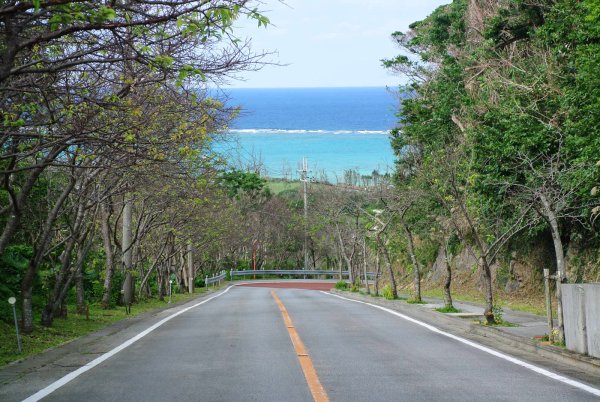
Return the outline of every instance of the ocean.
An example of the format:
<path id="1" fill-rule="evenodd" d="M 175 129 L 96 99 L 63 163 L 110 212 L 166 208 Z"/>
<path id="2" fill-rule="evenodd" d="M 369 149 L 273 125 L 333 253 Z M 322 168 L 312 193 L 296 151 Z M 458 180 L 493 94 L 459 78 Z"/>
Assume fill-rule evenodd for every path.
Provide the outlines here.
<path id="1" fill-rule="evenodd" d="M 394 158 L 389 139 L 389 131 L 396 123 L 395 111 L 398 104 L 397 96 L 385 88 L 290 88 L 286 89 L 231 89 L 226 91 L 230 99 L 229 104 L 241 106 L 242 111 L 230 128 L 227 142 L 220 143 L 217 147 L 230 164 L 239 168 L 245 168 L 259 166 L 262 174 L 267 177 L 294 179 L 299 177 L 298 170 L 304 157 L 308 158 L 309 176 L 317 180 L 325 180 L 335 183 L 342 180 L 344 171 L 352 169 L 363 175 L 369 175 L 376 170 L 381 174 L 392 173 Z"/>

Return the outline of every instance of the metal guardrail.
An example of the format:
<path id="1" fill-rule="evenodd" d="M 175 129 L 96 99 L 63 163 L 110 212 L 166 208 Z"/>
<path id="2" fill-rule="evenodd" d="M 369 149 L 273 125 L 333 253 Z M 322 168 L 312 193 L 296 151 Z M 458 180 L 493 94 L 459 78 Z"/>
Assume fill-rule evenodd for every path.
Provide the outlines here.
<path id="1" fill-rule="evenodd" d="M 340 271 L 326 270 L 248 270 L 238 271 L 230 270 L 230 276 L 233 281 L 236 276 L 260 275 L 259 276 L 267 275 L 294 276 L 325 276 L 340 277 Z M 367 278 L 371 280 L 375 278 L 375 273 L 371 272 L 367 272 Z M 348 271 L 342 271 L 341 276 L 347 278 L 349 275 Z"/>
<path id="2" fill-rule="evenodd" d="M 221 282 L 225 280 L 226 276 L 226 271 L 223 270 L 219 275 L 216 275 L 216 274 L 211 277 L 207 276 L 205 278 L 205 287 L 208 287 L 208 285 L 221 284 Z"/>

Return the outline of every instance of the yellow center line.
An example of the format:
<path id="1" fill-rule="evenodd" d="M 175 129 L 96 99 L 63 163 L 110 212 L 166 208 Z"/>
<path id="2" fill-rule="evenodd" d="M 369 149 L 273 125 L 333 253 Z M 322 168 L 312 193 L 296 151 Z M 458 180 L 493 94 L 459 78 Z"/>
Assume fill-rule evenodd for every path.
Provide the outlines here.
<path id="1" fill-rule="evenodd" d="M 328 402 L 329 400 L 326 392 L 321 384 L 316 371 L 310 358 L 299 336 L 285 307 L 274 291 L 271 291 L 272 296 L 276 302 L 282 315 L 291 340 L 311 393 L 315 402 Z"/>

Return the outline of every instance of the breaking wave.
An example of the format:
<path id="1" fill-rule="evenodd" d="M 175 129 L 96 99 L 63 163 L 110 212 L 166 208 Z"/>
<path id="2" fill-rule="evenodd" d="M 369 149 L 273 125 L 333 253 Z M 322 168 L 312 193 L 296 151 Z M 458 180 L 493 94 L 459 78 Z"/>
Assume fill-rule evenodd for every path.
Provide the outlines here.
<path id="1" fill-rule="evenodd" d="M 389 131 L 383 130 L 323 130 L 301 129 L 237 129 L 233 128 L 228 131 L 233 134 L 258 134 L 256 133 L 265 134 L 328 134 L 332 135 L 349 134 L 380 135 L 385 135 L 389 134 Z"/>

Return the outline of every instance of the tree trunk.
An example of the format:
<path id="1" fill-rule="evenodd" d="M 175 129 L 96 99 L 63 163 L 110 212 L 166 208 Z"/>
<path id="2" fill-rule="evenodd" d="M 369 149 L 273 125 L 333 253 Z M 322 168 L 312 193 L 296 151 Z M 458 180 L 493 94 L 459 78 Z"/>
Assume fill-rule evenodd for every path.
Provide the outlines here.
<path id="1" fill-rule="evenodd" d="M 390 282 L 392 289 L 392 294 L 394 299 L 398 299 L 397 286 L 395 278 L 392 267 L 390 256 L 386 246 L 378 234 L 377 239 L 378 243 L 384 257 L 385 264 L 389 274 L 390 278 Z"/>
<path id="2" fill-rule="evenodd" d="M 563 315 L 562 299 L 561 284 L 566 282 L 566 265 L 564 255 L 564 249 L 562 243 L 557 217 L 549 201 L 543 194 L 539 194 L 539 197 L 542 204 L 544 214 L 550 225 L 556 260 L 557 269 L 556 276 L 556 287 L 557 309 L 558 340 L 561 344 L 565 342 L 564 324 Z"/>
<path id="3" fill-rule="evenodd" d="M 379 247 L 377 247 L 376 258 L 376 267 L 374 283 L 374 292 L 375 296 L 379 296 L 379 284 L 380 264 L 380 252 Z"/>
<path id="4" fill-rule="evenodd" d="M 414 300 L 418 302 L 422 302 L 421 293 L 421 282 L 420 269 L 418 261 L 415 254 L 414 247 L 414 242 L 412 234 L 408 225 L 403 222 L 402 224 L 404 227 L 407 238 L 408 248 L 409 254 L 413 265 L 414 273 L 413 271 L 414 279 Z"/>
<path id="5" fill-rule="evenodd" d="M 51 299 L 48 302 L 42 312 L 41 322 L 44 326 L 48 327 L 52 326 L 54 317 L 59 309 L 60 308 L 61 292 L 69 273 L 71 258 L 71 254 L 75 244 L 75 240 L 74 237 L 68 240 L 60 257 L 61 267 L 56 277 L 53 291 Z"/>
<path id="6" fill-rule="evenodd" d="M 363 238 L 363 269 L 365 285 L 366 290 L 367 294 L 370 294 L 370 287 L 368 282 L 367 269 L 367 253 L 366 242 L 366 238 L 367 237 Z"/>
<path id="7" fill-rule="evenodd" d="M 478 262 L 479 268 L 483 275 L 486 301 L 484 313 L 485 318 L 488 325 L 492 325 L 496 323 L 493 311 L 494 304 L 493 303 L 493 290 L 491 276 L 491 271 L 486 256 L 481 256 Z"/>
<path id="8" fill-rule="evenodd" d="M 50 327 L 53 322 L 53 318 L 60 313 L 61 293 L 63 287 L 67 278 L 71 276 L 69 272 L 71 268 L 71 258 L 72 252 L 78 242 L 79 244 L 77 265 L 82 257 L 81 252 L 86 253 L 82 250 L 89 232 L 86 227 L 83 231 L 86 215 L 85 204 L 79 203 L 74 224 L 71 231 L 71 237 L 67 241 L 60 259 L 61 263 L 61 267 L 56 279 L 51 299 L 47 304 L 42 313 L 42 325 Z M 77 279 L 77 272 L 78 264 L 75 269 L 76 281 Z M 83 294 L 83 281 L 81 284 L 81 291 Z"/>
<path id="9" fill-rule="evenodd" d="M 84 282 L 83 268 L 85 259 L 87 252 L 85 245 L 81 244 L 78 250 L 78 257 L 75 269 L 75 276 L 76 298 L 76 308 L 77 314 L 81 315 L 86 313 Z"/>
<path id="10" fill-rule="evenodd" d="M 17 229 L 20 223 L 21 216 L 20 212 L 13 212 L 9 216 L 4 226 L 2 234 L 0 236 L 0 255 L 2 255 L 5 249 L 12 237 L 14 233 Z"/>
<path id="11" fill-rule="evenodd" d="M 126 312 L 129 313 L 133 298 L 133 287 L 132 266 L 133 248 L 132 229 L 133 201 L 126 195 L 123 213 L 122 221 L 123 234 L 122 247 L 123 261 L 123 265 L 125 272 L 125 279 L 123 285 L 123 302 L 126 308 Z"/>
<path id="12" fill-rule="evenodd" d="M 346 251 L 345 251 L 341 232 L 338 225 L 336 223 L 336 230 L 338 239 L 340 255 L 341 255 L 346 263 L 347 269 L 348 269 L 349 281 L 352 284 L 354 284 L 354 279 L 352 269 L 352 258 L 353 256 L 351 254 L 350 258 L 346 255 Z"/>
<path id="13" fill-rule="evenodd" d="M 59 212 L 75 184 L 75 179 L 71 178 L 70 182 L 63 190 L 56 203 L 48 215 L 44 224 L 41 235 L 37 243 L 34 248 L 34 252 L 32 257 L 29 262 L 27 270 L 23 278 L 21 288 L 23 296 L 23 305 L 22 316 L 23 332 L 29 335 L 33 330 L 33 322 L 32 301 L 31 296 L 33 292 L 33 281 L 38 268 L 48 248 L 52 238 L 52 228 L 58 216 Z"/>
<path id="14" fill-rule="evenodd" d="M 0 236 L 0 255 L 3 254 L 11 239 L 20 224 L 22 209 L 25 205 L 29 197 L 29 195 L 35 184 L 50 162 L 56 158 L 66 147 L 64 144 L 59 146 L 56 146 L 49 152 L 44 161 L 40 163 L 37 167 L 31 170 L 27 179 L 21 187 L 19 193 L 16 197 L 16 205 L 12 205 L 10 214 Z"/>
<path id="15" fill-rule="evenodd" d="M 187 253 L 188 275 L 188 290 L 191 295 L 194 291 L 194 276 L 193 255 L 193 247 L 191 243 L 188 243 L 187 248 Z"/>
<path id="16" fill-rule="evenodd" d="M 103 295 L 101 301 L 102 308 L 106 309 L 110 307 L 111 299 L 113 274 L 114 272 L 114 259 L 110 229 L 110 214 L 106 204 L 101 204 L 101 232 L 105 254 L 105 275 Z"/>
<path id="17" fill-rule="evenodd" d="M 181 277 L 180 288 L 183 292 L 188 289 L 188 272 L 186 264 L 185 253 L 184 255 L 183 249 L 179 254 L 179 266 L 178 270 L 180 273 Z"/>
<path id="18" fill-rule="evenodd" d="M 446 270 L 446 276 L 444 284 L 444 302 L 446 308 L 453 308 L 453 303 L 451 293 L 452 270 L 448 254 L 447 246 L 446 243 L 443 247 L 444 253 L 444 263 Z"/>
<path id="19" fill-rule="evenodd" d="M 30 334 L 33 330 L 33 321 L 32 298 L 32 286 L 28 286 L 22 289 L 22 298 L 23 296 L 22 304 L 23 308 L 22 317 L 22 329 L 23 333 Z"/>
<path id="20" fill-rule="evenodd" d="M 157 272 L 157 288 L 159 299 L 160 301 L 164 301 L 164 298 L 166 294 L 165 282 L 165 266 L 166 262 L 165 262 L 158 267 Z"/>

